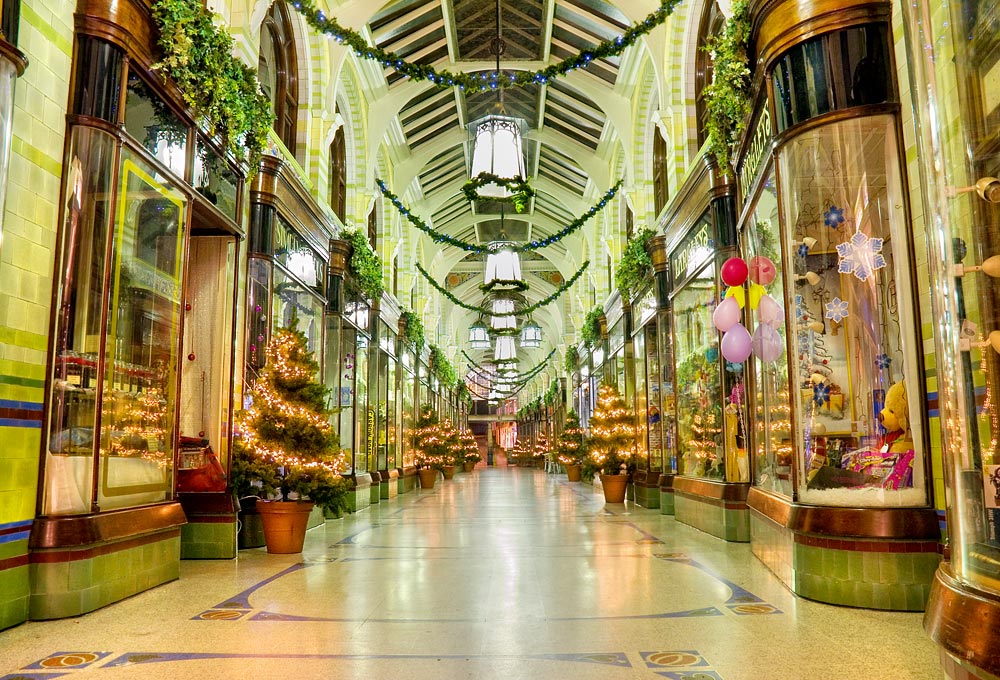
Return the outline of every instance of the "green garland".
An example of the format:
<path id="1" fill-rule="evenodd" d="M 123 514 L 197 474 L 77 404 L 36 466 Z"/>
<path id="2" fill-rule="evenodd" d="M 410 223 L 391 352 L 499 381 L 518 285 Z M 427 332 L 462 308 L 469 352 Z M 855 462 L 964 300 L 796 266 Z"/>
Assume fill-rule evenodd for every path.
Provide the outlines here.
<path id="1" fill-rule="evenodd" d="M 594 348 L 601 342 L 600 318 L 603 314 L 603 310 L 600 306 L 596 306 L 586 315 L 581 334 L 583 343 L 589 348 Z"/>
<path id="2" fill-rule="evenodd" d="M 415 312 L 408 310 L 403 310 L 400 317 L 404 320 L 405 326 L 403 340 L 414 347 L 418 354 L 425 343 L 425 336 L 424 327 L 421 319 Z"/>
<path id="3" fill-rule="evenodd" d="M 733 14 L 726 22 L 720 35 L 710 37 L 704 49 L 713 55 L 713 81 L 702 90 L 708 115 L 705 127 L 708 140 L 708 149 L 715 157 L 721 170 L 727 174 L 731 173 L 731 155 L 746 127 L 746 119 L 751 107 L 749 92 L 751 72 L 749 67 L 748 46 L 751 30 L 748 8 L 748 0 L 735 0 L 732 6 Z"/>
<path id="4" fill-rule="evenodd" d="M 512 312 L 495 313 L 485 308 L 465 303 L 438 284 L 423 268 L 420 264 L 416 262 L 416 268 L 432 286 L 454 304 L 465 309 L 484 315 L 500 317 L 525 315 L 551 303 L 571 287 L 587 268 L 590 263 L 588 259 L 572 277 L 558 288 L 554 293 L 534 304 Z"/>
<path id="5" fill-rule="evenodd" d="M 371 300 L 379 300 L 384 290 L 382 263 L 378 256 L 372 249 L 366 236 L 358 229 L 341 231 L 340 237 L 351 242 L 353 246 L 353 252 L 349 264 L 350 269 L 356 278 L 360 288 Z"/>
<path id="6" fill-rule="evenodd" d="M 396 195 L 392 193 L 381 179 L 376 178 L 376 182 L 381 192 L 411 224 L 428 235 L 437 243 L 445 243 L 469 252 L 478 253 L 488 253 L 488 247 L 463 241 L 436 230 L 429 226 L 420 218 L 412 213 L 401 201 Z M 561 240 L 576 231 L 605 207 L 617 194 L 624 182 L 623 177 L 610 189 L 606 192 L 598 202 L 560 231 L 546 238 L 517 245 L 511 249 L 515 252 L 527 252 L 546 247 Z"/>
<path id="7" fill-rule="evenodd" d="M 505 189 L 511 193 L 510 197 L 497 200 L 509 200 L 513 203 L 516 213 L 522 213 L 527 207 L 528 201 L 536 195 L 527 180 L 519 177 L 513 178 L 503 178 L 489 172 L 482 172 L 468 181 L 461 187 L 466 199 L 472 202 L 485 199 L 479 194 L 479 189 L 490 184 L 494 184 Z"/>
<path id="8" fill-rule="evenodd" d="M 614 39 L 602 41 L 596 45 L 537 71 L 473 73 L 453 72 L 444 69 L 438 70 L 429 65 L 410 63 L 397 53 L 370 45 L 360 33 L 343 26 L 334 18 L 329 18 L 310 0 L 294 0 L 292 5 L 316 31 L 332 37 L 349 48 L 360 58 L 377 62 L 384 68 L 394 69 L 399 74 L 417 81 L 428 81 L 439 87 L 457 87 L 467 92 L 480 92 L 524 86 L 536 83 L 543 84 L 577 69 L 584 68 L 595 60 L 618 56 L 642 37 L 666 21 L 681 0 L 660 0 L 660 6 L 640 21 L 630 26 Z"/>
<path id="9" fill-rule="evenodd" d="M 506 279 L 502 280 L 498 279 L 494 279 L 488 284 L 480 284 L 479 288 L 482 292 L 487 293 L 492 292 L 497 286 L 502 286 L 505 291 L 522 292 L 529 290 L 530 286 L 527 282 L 514 279 Z"/>
<path id="10" fill-rule="evenodd" d="M 264 149 L 274 120 L 269 101 L 261 92 L 256 69 L 249 67 L 233 56 L 234 42 L 229 33 L 215 25 L 212 14 L 200 0 L 158 0 L 152 4 L 153 18 L 159 33 L 157 44 L 165 56 L 153 67 L 176 82 L 186 102 L 192 109 L 199 125 L 205 127 L 213 135 L 219 135 L 225 147 L 241 158 L 249 151 L 250 168 L 255 168 Z"/>
<path id="11" fill-rule="evenodd" d="M 638 286 L 650 272 L 652 267 L 652 262 L 646 249 L 647 244 L 657 233 L 649 228 L 644 228 L 630 239 L 627 243 L 617 267 L 615 274 L 615 284 L 620 293 L 623 300 L 627 300 L 635 293 Z"/>
<path id="12" fill-rule="evenodd" d="M 430 345 L 429 368 L 432 373 L 447 387 L 455 386 L 458 382 L 458 378 L 455 370 L 441 349 L 434 344 Z"/>
<path id="13" fill-rule="evenodd" d="M 548 355 L 529 370 L 511 376 L 512 380 L 516 383 L 526 379 L 533 378 L 546 367 L 547 363 L 556 351 L 554 348 Z M 484 374 L 490 374 L 490 372 L 479 364 L 462 349 L 462 353 L 469 363 L 471 367 Z"/>
<path id="14" fill-rule="evenodd" d="M 564 361 L 564 367 L 567 373 L 573 373 L 577 371 L 579 367 L 579 363 L 580 359 L 578 350 L 575 345 L 571 345 L 567 350 Z"/>

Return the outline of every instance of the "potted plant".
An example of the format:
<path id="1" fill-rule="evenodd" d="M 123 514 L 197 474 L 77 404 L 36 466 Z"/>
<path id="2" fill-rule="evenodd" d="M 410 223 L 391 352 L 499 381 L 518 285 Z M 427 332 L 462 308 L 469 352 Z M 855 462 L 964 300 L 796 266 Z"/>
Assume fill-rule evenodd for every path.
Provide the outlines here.
<path id="1" fill-rule="evenodd" d="M 413 442 L 415 457 L 421 488 L 430 489 L 434 487 L 438 472 L 443 472 L 446 461 L 446 455 L 450 454 L 451 445 L 432 406 L 428 404 L 423 404 L 413 435 Z"/>
<path id="2" fill-rule="evenodd" d="M 620 503 L 624 501 L 636 439 L 634 422 L 635 414 L 626 405 L 614 386 L 607 384 L 601 384 L 595 410 L 589 421 L 590 436 L 587 441 L 587 456 L 583 473 L 591 479 L 595 473 L 600 472 L 600 479 L 606 502 L 611 503 Z"/>
<path id="3" fill-rule="evenodd" d="M 460 431 L 458 441 L 459 441 L 463 471 L 467 473 L 473 471 L 475 467 L 482 459 L 479 446 L 474 435 L 471 430 L 465 428 Z"/>
<path id="4" fill-rule="evenodd" d="M 534 467 L 545 469 L 545 462 L 550 452 L 546 435 L 541 431 L 537 437 L 532 453 L 532 463 Z"/>
<path id="5" fill-rule="evenodd" d="M 566 469 L 568 481 L 573 482 L 581 482 L 582 463 L 586 452 L 584 432 L 580 426 L 579 419 L 575 411 L 571 410 L 568 415 L 564 429 L 557 438 L 554 450 L 556 458 Z"/>
<path id="6" fill-rule="evenodd" d="M 331 411 L 326 406 L 327 389 L 316 380 L 318 365 L 308 348 L 304 334 L 296 329 L 294 317 L 289 328 L 278 329 L 266 349 L 266 364 L 250 390 L 250 406 L 238 415 L 238 440 L 234 462 L 238 484 L 233 483 L 235 492 L 257 487 L 261 496 L 280 496 L 280 500 L 260 500 L 256 505 L 262 519 L 268 553 L 294 553 L 301 552 L 309 514 L 315 504 L 335 514 L 344 508 L 348 485 L 338 472 L 347 468 L 347 458 L 339 447 L 338 437 L 330 424 Z"/>
<path id="7" fill-rule="evenodd" d="M 450 419 L 446 419 L 439 424 L 440 433 L 446 447 L 442 453 L 444 460 L 442 471 L 445 480 L 453 479 L 458 467 L 462 460 L 462 453 L 457 431 L 453 426 Z"/>

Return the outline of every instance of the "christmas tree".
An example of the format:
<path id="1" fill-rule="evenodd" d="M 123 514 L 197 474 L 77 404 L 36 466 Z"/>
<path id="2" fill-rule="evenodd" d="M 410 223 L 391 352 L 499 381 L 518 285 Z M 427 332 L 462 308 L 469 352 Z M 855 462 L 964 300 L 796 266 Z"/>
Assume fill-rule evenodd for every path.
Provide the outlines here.
<path id="1" fill-rule="evenodd" d="M 604 383 L 599 390 L 596 407 L 589 423 L 591 433 L 588 442 L 588 452 L 585 471 L 590 477 L 597 470 L 606 475 L 618 474 L 630 464 L 636 441 L 634 412 L 627 407 L 615 387 Z"/>
<path id="2" fill-rule="evenodd" d="M 570 411 L 564 429 L 557 438 L 554 451 L 558 461 L 564 465 L 581 465 L 585 452 L 584 441 L 584 431 L 580 426 L 579 419 L 575 411 Z"/>
<path id="3" fill-rule="evenodd" d="M 236 443 L 233 467 L 234 491 L 246 487 L 248 478 L 253 478 L 265 494 L 280 491 L 283 501 L 294 491 L 300 499 L 307 498 L 324 508 L 334 511 L 343 506 L 347 491 L 346 481 L 338 474 L 348 468 L 347 457 L 340 448 L 338 437 L 330 423 L 331 412 L 326 405 L 327 389 L 315 379 L 319 366 L 307 348 L 305 335 L 292 327 L 278 330 L 266 349 L 266 363 L 250 392 L 252 405 L 238 416 L 239 438 Z"/>
<path id="4" fill-rule="evenodd" d="M 441 421 L 430 404 L 424 404 L 413 435 L 413 441 L 416 463 L 418 468 L 432 468 L 440 470 L 446 465 L 454 465 L 457 458 L 456 450 L 458 442 L 458 435 L 449 420 Z"/>
<path id="5" fill-rule="evenodd" d="M 480 449 L 474 434 L 468 429 L 462 429 L 459 434 L 460 457 L 464 463 L 479 463 L 482 459 Z"/>
<path id="6" fill-rule="evenodd" d="M 537 462 L 542 460 L 549 454 L 550 450 L 548 444 L 547 438 L 544 432 L 540 432 L 536 440 L 532 453 L 533 459 Z"/>

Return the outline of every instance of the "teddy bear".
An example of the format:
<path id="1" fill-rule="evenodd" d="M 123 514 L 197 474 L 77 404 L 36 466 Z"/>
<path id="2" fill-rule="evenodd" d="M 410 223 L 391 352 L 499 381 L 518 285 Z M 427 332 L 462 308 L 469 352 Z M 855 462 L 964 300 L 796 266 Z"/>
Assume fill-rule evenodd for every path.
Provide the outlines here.
<path id="1" fill-rule="evenodd" d="M 905 380 L 901 381 L 890 386 L 886 392 L 884 402 L 884 407 L 879 415 L 879 419 L 886 432 L 882 439 L 882 452 L 905 452 L 914 448 L 912 437 L 909 427 L 908 404 Z"/>

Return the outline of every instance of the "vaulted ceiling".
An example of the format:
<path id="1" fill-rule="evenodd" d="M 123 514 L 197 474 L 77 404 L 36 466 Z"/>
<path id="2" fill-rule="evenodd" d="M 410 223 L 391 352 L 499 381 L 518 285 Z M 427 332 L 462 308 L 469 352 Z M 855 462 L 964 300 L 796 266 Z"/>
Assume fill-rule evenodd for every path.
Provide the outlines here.
<path id="1" fill-rule="evenodd" d="M 393 192 L 408 197 L 424 219 L 436 229 L 463 240 L 483 244 L 495 239 L 502 229 L 513 241 L 539 240 L 558 231 L 584 212 L 614 183 L 608 169 L 617 150 L 611 141 L 608 112 L 595 99 L 614 90 L 619 74 L 621 57 L 595 60 L 585 69 L 548 83 L 504 90 L 502 103 L 507 114 L 526 120 L 526 169 L 536 196 L 523 214 L 512 215 L 509 206 L 501 222 L 497 202 L 470 203 L 460 190 L 469 177 L 471 149 L 466 125 L 495 109 L 497 93 L 467 93 L 456 88 L 415 87 L 392 69 L 383 72 L 390 97 L 399 92 L 407 101 L 395 103 L 399 112 L 385 139 L 396 155 Z M 415 63 L 468 72 L 489 72 L 495 69 L 494 37 L 497 31 L 497 0 L 401 0 L 388 4 L 368 19 L 367 28 L 374 43 Z M 620 35 L 632 21 L 611 3 L 600 0 L 500 0 L 500 32 L 504 47 L 500 62 L 502 70 L 534 70 Z M 587 259 L 582 239 L 578 236 L 539 250 L 537 258 L 522 257 L 530 304 L 550 294 Z M 423 266 L 454 294 L 470 304 L 482 305 L 482 257 L 435 244 L 442 251 L 424 250 Z M 522 371 L 541 359 L 571 331 L 566 319 L 566 300 L 558 300 L 533 315 L 546 331 L 542 348 L 521 353 Z M 456 326 L 464 334 L 477 315 L 455 308 Z M 474 353 L 465 345 L 465 350 L 482 362 L 493 356 L 487 353 Z"/>

